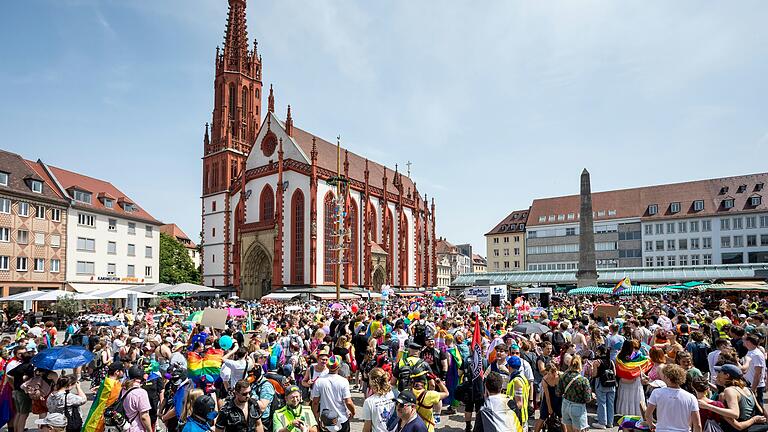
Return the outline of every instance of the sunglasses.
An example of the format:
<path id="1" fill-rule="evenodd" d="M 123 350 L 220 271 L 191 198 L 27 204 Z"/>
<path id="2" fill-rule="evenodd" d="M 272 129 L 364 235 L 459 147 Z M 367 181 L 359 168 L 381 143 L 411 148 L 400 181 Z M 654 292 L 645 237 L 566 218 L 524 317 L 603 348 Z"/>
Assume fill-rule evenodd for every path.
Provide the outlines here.
<path id="1" fill-rule="evenodd" d="M 246 391 L 248 392 L 244 392 L 238 393 L 238 395 L 243 396 L 248 396 L 250 395 L 250 391 Z"/>

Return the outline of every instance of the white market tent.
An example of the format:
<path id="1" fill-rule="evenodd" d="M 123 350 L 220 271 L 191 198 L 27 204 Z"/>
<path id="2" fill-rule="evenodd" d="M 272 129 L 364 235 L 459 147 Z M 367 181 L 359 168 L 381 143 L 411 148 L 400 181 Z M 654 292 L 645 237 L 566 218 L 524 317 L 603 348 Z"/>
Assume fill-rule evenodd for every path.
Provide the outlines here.
<path id="1" fill-rule="evenodd" d="M 301 294 L 299 293 L 271 293 L 262 297 L 262 299 L 268 299 L 282 301 L 288 301 L 293 299 L 299 296 Z"/>
<path id="2" fill-rule="evenodd" d="M 127 289 L 119 289 L 115 290 L 103 290 L 95 291 L 88 294 L 96 297 L 100 299 L 127 299 L 130 294 L 136 294 L 138 299 L 154 298 L 158 296 L 148 293 L 144 293 Z"/>
<path id="3" fill-rule="evenodd" d="M 220 292 L 220 290 L 216 288 L 208 287 L 201 285 L 189 283 L 182 283 L 173 286 L 167 289 L 162 290 L 161 292 L 165 293 L 180 294 L 184 294 L 204 292 Z"/>
<path id="4" fill-rule="evenodd" d="M 41 290 L 39 291 L 28 291 L 1 298 L 0 301 L 23 301 L 27 300 L 32 301 L 56 301 L 60 297 L 68 296 L 76 300 L 97 300 L 101 298 L 92 295 L 60 290 Z"/>

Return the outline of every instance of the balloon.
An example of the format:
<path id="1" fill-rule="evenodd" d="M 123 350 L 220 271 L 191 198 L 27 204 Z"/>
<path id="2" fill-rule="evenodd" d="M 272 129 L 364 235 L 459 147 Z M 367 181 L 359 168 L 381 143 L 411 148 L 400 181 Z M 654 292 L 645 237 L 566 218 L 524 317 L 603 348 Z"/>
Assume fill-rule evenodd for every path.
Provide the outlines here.
<path id="1" fill-rule="evenodd" d="M 351 311 L 354 313 L 357 313 L 358 311 L 358 306 L 355 304 L 354 303 L 351 307 Z"/>
<path id="2" fill-rule="evenodd" d="M 233 340 L 230 336 L 226 335 L 224 335 L 219 339 L 219 343 L 220 347 L 224 350 L 230 350 L 233 345 Z"/>

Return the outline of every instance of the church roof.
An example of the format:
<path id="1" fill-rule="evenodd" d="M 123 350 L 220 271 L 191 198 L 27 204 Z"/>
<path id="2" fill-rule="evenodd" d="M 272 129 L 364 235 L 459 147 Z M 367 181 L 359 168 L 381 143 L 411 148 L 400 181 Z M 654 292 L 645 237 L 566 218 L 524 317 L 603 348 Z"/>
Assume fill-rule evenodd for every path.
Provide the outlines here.
<path id="1" fill-rule="evenodd" d="M 319 167 L 335 172 L 337 168 L 337 160 L 336 145 L 299 128 L 293 126 L 293 139 L 307 156 L 311 157 L 313 138 L 315 138 L 317 153 L 318 151 L 317 162 Z M 369 184 L 374 187 L 383 189 L 383 179 L 385 168 L 387 176 L 387 188 L 388 192 L 398 193 L 393 184 L 394 170 L 386 168 L 381 164 L 368 160 Z M 365 183 L 365 158 L 349 150 L 348 156 L 349 164 L 349 178 Z M 418 198 L 423 201 L 419 195 L 412 180 L 404 174 L 399 174 L 402 180 L 404 197 L 407 197 L 409 189 Z M 341 164 L 343 169 L 346 149 L 342 145 Z"/>

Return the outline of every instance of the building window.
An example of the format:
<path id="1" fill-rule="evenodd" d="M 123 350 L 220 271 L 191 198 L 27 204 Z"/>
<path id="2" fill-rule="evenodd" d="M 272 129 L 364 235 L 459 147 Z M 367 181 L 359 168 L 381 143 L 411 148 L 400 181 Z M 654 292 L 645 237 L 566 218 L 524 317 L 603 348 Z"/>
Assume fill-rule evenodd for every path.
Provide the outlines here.
<path id="1" fill-rule="evenodd" d="M 60 235 L 56 234 L 54 234 L 50 236 L 50 246 L 55 248 L 60 247 L 61 238 Z"/>
<path id="2" fill-rule="evenodd" d="M 514 236 L 514 241 L 515 243 L 519 243 L 520 241 L 520 236 Z"/>
<path id="3" fill-rule="evenodd" d="M 656 267 L 663 267 L 664 265 L 664 257 L 662 256 L 657 256 L 656 259 Z"/>
<path id="4" fill-rule="evenodd" d="M 755 216 L 749 216 L 751 217 L 746 217 L 746 228 L 749 229 L 753 229 L 757 228 L 757 220 Z"/>
<path id="5" fill-rule="evenodd" d="M 704 238 L 703 239 L 703 249 L 711 249 L 712 247 L 712 240 L 710 237 L 706 237 Z"/>
<path id="6" fill-rule="evenodd" d="M 95 271 L 95 266 L 93 262 L 79 261 L 77 261 L 77 268 L 76 270 L 77 274 L 84 275 L 93 275 Z"/>
<path id="7" fill-rule="evenodd" d="M 518 229 L 519 231 L 523 231 L 525 228 L 525 224 L 521 224 L 523 223 L 519 224 L 518 225 Z"/>
<path id="8" fill-rule="evenodd" d="M 0 242 L 10 242 L 10 228 L 4 227 L 0 227 Z"/>
<path id="9" fill-rule="evenodd" d="M 504 243 L 509 243 L 509 237 L 504 237 L 503 239 Z"/>
<path id="10" fill-rule="evenodd" d="M 576 235 L 576 231 L 575 227 L 571 228 L 566 228 L 566 236 L 572 236 Z"/>
<path id="11" fill-rule="evenodd" d="M 679 265 L 682 266 L 687 266 L 688 264 L 688 256 L 686 255 L 680 255 L 679 258 Z"/>
<path id="12" fill-rule="evenodd" d="M 145 228 L 145 237 L 150 238 L 154 237 L 153 236 L 153 227 L 149 225 L 146 225 Z"/>
<path id="13" fill-rule="evenodd" d="M 570 220 L 574 220 L 575 218 L 575 214 L 573 213 L 568 213 L 567 215 L 567 219 Z"/>
<path id="14" fill-rule="evenodd" d="M 653 257 L 646 257 L 645 260 L 645 266 L 648 267 L 653 267 Z"/>
<path id="15" fill-rule="evenodd" d="M 51 259 L 50 264 L 50 272 L 53 273 L 58 273 L 60 270 L 60 260 L 58 259 Z"/>
<path id="16" fill-rule="evenodd" d="M 211 211 L 214 212 L 216 211 L 216 202 L 215 200 L 211 202 Z"/>
<path id="17" fill-rule="evenodd" d="M 498 271 L 499 267 L 499 262 L 494 262 L 493 265 L 494 269 L 497 269 Z"/>
<path id="18" fill-rule="evenodd" d="M 117 220 L 112 218 L 109 218 L 108 221 L 108 230 L 113 232 L 116 231 Z"/>
<path id="19" fill-rule="evenodd" d="M 648 214 L 650 215 L 654 215 L 658 213 L 658 205 L 656 204 L 652 204 L 648 206 Z"/>
<path id="20" fill-rule="evenodd" d="M 510 268 L 510 264 L 509 261 L 504 261 L 504 268 L 506 269 Z"/>
<path id="21" fill-rule="evenodd" d="M 114 202 L 113 200 L 108 198 L 104 198 L 103 201 L 105 207 L 109 209 L 112 209 L 114 206 Z"/>
<path id="22" fill-rule="evenodd" d="M 43 258 L 35 258 L 33 262 L 33 271 L 36 272 L 44 272 L 44 267 L 45 259 Z"/>
<path id="23" fill-rule="evenodd" d="M 510 249 L 506 248 L 503 250 L 504 256 L 509 256 L 509 250 Z"/>
<path id="24" fill-rule="evenodd" d="M 27 258 L 25 257 L 17 257 L 16 264 L 16 271 L 20 272 L 24 272 L 28 270 L 27 265 Z"/>
<path id="25" fill-rule="evenodd" d="M 679 239 L 678 242 L 678 249 L 681 250 L 687 250 L 688 248 L 688 244 L 687 239 Z"/>
<path id="26" fill-rule="evenodd" d="M 5 198 L 0 198 L 0 213 L 9 214 L 10 214 L 11 205 L 11 201 L 9 199 Z"/>
<path id="27" fill-rule="evenodd" d="M 45 210 L 45 206 L 40 205 L 36 205 L 35 208 L 35 218 L 38 219 L 45 219 L 45 215 L 46 211 Z"/>
<path id="28" fill-rule="evenodd" d="M 733 247 L 744 247 L 743 240 L 743 236 L 733 236 Z"/>
<path id="29" fill-rule="evenodd" d="M 493 242 L 494 244 L 498 244 L 499 242 L 499 238 L 495 237 L 494 239 L 493 237 Z"/>
<path id="30" fill-rule="evenodd" d="M 136 224 L 131 222 L 129 222 L 128 225 L 128 234 L 131 235 L 135 235 L 136 231 Z"/>
<path id="31" fill-rule="evenodd" d="M 127 255 L 130 256 L 135 256 L 135 245 L 133 244 L 128 244 Z"/>
<path id="32" fill-rule="evenodd" d="M 722 236 L 721 239 L 721 248 L 730 248 L 731 246 L 731 237 L 729 236 Z"/>
<path id="33" fill-rule="evenodd" d="M 709 232 L 712 230 L 711 225 L 711 220 L 704 220 L 700 223 L 702 223 L 702 231 L 705 232 Z"/>
<path id="34" fill-rule="evenodd" d="M 670 211 L 673 213 L 679 213 L 681 207 L 680 202 L 672 202 L 670 205 Z"/>
<path id="35" fill-rule="evenodd" d="M 761 203 L 761 196 L 754 196 L 750 197 L 750 205 L 754 207 L 757 206 L 759 206 Z"/>
<path id="36" fill-rule="evenodd" d="M 728 199 L 723 200 L 723 208 L 728 209 L 730 209 L 734 207 L 734 199 L 730 198 Z"/>
<path id="37" fill-rule="evenodd" d="M 690 239 L 690 247 L 692 250 L 696 250 L 700 249 L 700 239 L 698 238 L 694 238 Z"/>
<path id="38" fill-rule="evenodd" d="M 520 267 L 520 262 L 518 261 L 514 261 L 514 268 L 519 269 Z"/>
<path id="39" fill-rule="evenodd" d="M 93 215 L 89 215 L 84 213 L 78 213 L 78 225 L 90 227 L 95 227 L 95 218 Z"/>
<path id="40" fill-rule="evenodd" d="M 493 252 L 494 256 L 498 257 L 499 255 L 499 251 L 498 249 L 494 249 Z"/>
<path id="41" fill-rule="evenodd" d="M 565 216 L 564 214 L 560 214 L 559 216 L 558 214 L 557 220 L 559 221 L 563 221 L 565 220 Z"/>
<path id="42" fill-rule="evenodd" d="M 768 246 L 768 234 L 761 234 L 761 246 Z"/>
<path id="43" fill-rule="evenodd" d="M 721 218 L 720 221 L 720 227 L 721 231 L 728 230 L 730 230 L 730 219 L 726 218 Z"/>
<path id="44" fill-rule="evenodd" d="M 261 193 L 259 203 L 260 201 L 259 207 L 260 221 L 263 222 L 274 221 L 274 194 L 273 190 L 269 184 L 266 184 L 263 189 Z"/>
<path id="45" fill-rule="evenodd" d="M 111 255 L 116 255 L 116 248 L 117 250 L 116 242 L 112 241 L 109 241 L 108 244 L 107 253 Z"/>
<path id="46" fill-rule="evenodd" d="M 671 267 L 674 266 L 676 266 L 676 257 L 674 256 L 668 256 L 667 259 L 667 265 Z"/>
<path id="47" fill-rule="evenodd" d="M 152 267 L 150 266 L 145 266 L 145 277 L 150 278 L 152 277 Z"/>
<path id="48" fill-rule="evenodd" d="M 644 234 L 647 235 L 652 235 L 653 233 L 653 226 L 649 224 L 644 226 Z"/>
<path id="49" fill-rule="evenodd" d="M 645 251 L 653 251 L 653 242 L 651 241 L 646 241 L 645 244 Z"/>
<path id="50" fill-rule="evenodd" d="M 87 204 L 91 204 L 92 202 L 92 194 L 89 192 L 87 192 L 75 189 L 73 192 L 73 196 L 74 200 L 83 203 Z"/>
<path id="51" fill-rule="evenodd" d="M 698 255 L 691 255 L 691 265 L 699 265 L 700 261 L 700 256 Z"/>
<path id="52" fill-rule="evenodd" d="M 116 264 L 114 263 L 108 263 L 107 266 L 107 275 L 110 276 L 115 276 L 116 274 Z"/>
<path id="53" fill-rule="evenodd" d="M 721 264 L 739 264 L 743 263 L 743 252 L 734 252 L 732 253 L 721 253 Z"/>
<path id="54" fill-rule="evenodd" d="M 659 251 L 663 251 L 664 249 L 664 241 L 662 240 L 657 240 L 656 243 L 656 250 Z"/>
<path id="55" fill-rule="evenodd" d="M 41 194 L 43 190 L 43 184 L 41 181 L 35 180 L 30 180 L 30 185 L 32 192 Z"/>
<path id="56" fill-rule="evenodd" d="M 658 235 L 663 234 L 664 232 L 664 228 L 663 224 L 659 223 L 657 224 L 655 224 L 655 234 Z"/>
<path id="57" fill-rule="evenodd" d="M 756 247 L 757 245 L 757 236 L 755 235 L 748 235 L 747 238 L 747 247 Z"/>
<path id="58" fill-rule="evenodd" d="M 77 250 L 80 251 L 91 252 L 95 252 L 95 239 L 85 238 L 79 237 L 77 240 Z"/>
<path id="59" fill-rule="evenodd" d="M 36 232 L 35 235 L 35 245 L 45 245 L 45 233 L 40 232 Z"/>
<path id="60" fill-rule="evenodd" d="M 702 211 L 704 208 L 704 201 L 702 200 L 695 200 L 693 204 L 694 210 L 695 211 Z"/>
<path id="61" fill-rule="evenodd" d="M 150 246 L 145 246 L 145 258 L 152 258 L 152 247 Z"/>
<path id="62" fill-rule="evenodd" d="M 671 223 L 667 223 L 667 233 L 675 233 L 675 223 L 673 222 Z"/>
<path id="63" fill-rule="evenodd" d="M 733 221 L 733 228 L 734 230 L 738 230 L 743 229 L 743 219 L 739 217 L 740 218 L 734 218 Z"/>
<path id="64" fill-rule="evenodd" d="M 135 265 L 130 265 L 130 263 L 127 267 L 127 277 L 131 277 L 131 278 L 135 277 Z"/>
<path id="65" fill-rule="evenodd" d="M 676 248 L 676 243 L 674 239 L 670 239 L 668 240 L 667 241 L 667 250 L 675 250 Z"/>
<path id="66" fill-rule="evenodd" d="M 211 234 L 212 232 L 211 236 L 214 237 L 216 236 L 216 228 L 214 227 L 212 227 Z"/>
<path id="67" fill-rule="evenodd" d="M 29 240 L 29 232 L 26 230 L 18 230 L 17 233 L 17 243 L 22 244 L 28 244 Z"/>
<path id="68" fill-rule="evenodd" d="M 29 204 L 26 202 L 19 202 L 18 209 L 18 215 L 21 216 L 25 217 L 29 216 Z"/>
<path id="69" fill-rule="evenodd" d="M 60 222 L 61 220 L 61 210 L 59 209 L 52 208 L 51 211 L 51 220 L 55 222 Z"/>
<path id="70" fill-rule="evenodd" d="M 304 283 L 304 271 L 305 237 L 304 228 L 305 230 L 304 197 L 303 193 L 299 188 L 293 194 L 291 207 L 292 237 L 292 245 L 291 247 L 293 259 L 291 263 L 291 281 L 295 284 L 300 284 Z"/>
<path id="71" fill-rule="evenodd" d="M 8 183 L 9 177 L 8 173 L 2 172 L 0 172 L 0 186 L 8 186 Z"/>
<path id="72" fill-rule="evenodd" d="M 703 265 L 711 265 L 712 263 L 712 255 L 710 254 L 704 254 L 703 257 Z"/>
<path id="73" fill-rule="evenodd" d="M 678 231 L 679 233 L 683 233 L 687 232 L 687 222 L 679 222 L 678 225 Z"/>
<path id="74" fill-rule="evenodd" d="M 330 191 L 325 195 L 324 202 L 324 282 L 336 282 L 337 267 L 335 263 L 336 255 L 334 238 L 335 226 L 335 197 Z M 387 225 L 387 220 L 383 221 L 383 226 L 392 225 L 392 221 L 390 217 Z M 388 252 L 392 252 L 391 248 L 387 247 Z M 382 231 L 386 234 L 386 228 Z M 392 237 L 385 235 L 382 237 Z M 393 240 L 390 238 L 389 243 Z"/>
<path id="75" fill-rule="evenodd" d="M 546 220 L 546 216 L 540 216 L 539 219 L 540 224 L 541 222 L 545 222 Z"/>
<path id="76" fill-rule="evenodd" d="M 691 221 L 690 224 L 690 232 L 699 232 L 699 222 L 697 221 Z"/>
<path id="77" fill-rule="evenodd" d="M 514 248 L 514 254 L 515 256 L 519 256 L 520 254 L 520 248 Z"/>

